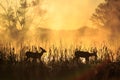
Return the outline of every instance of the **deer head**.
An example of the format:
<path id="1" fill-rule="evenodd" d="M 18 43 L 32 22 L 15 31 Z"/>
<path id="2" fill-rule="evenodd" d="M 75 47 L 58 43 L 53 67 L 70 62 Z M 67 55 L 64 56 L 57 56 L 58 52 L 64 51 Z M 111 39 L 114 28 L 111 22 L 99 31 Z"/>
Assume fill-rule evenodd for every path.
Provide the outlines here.
<path id="1" fill-rule="evenodd" d="M 41 47 L 40 48 L 42 51 L 42 53 L 47 52 L 46 50 Z"/>

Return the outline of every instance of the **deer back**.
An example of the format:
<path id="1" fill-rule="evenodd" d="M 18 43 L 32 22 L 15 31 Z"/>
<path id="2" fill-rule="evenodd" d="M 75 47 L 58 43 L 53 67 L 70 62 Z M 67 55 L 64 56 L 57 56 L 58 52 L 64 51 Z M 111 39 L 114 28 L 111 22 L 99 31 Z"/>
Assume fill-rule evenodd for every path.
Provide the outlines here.
<path id="1" fill-rule="evenodd" d="M 75 57 L 89 57 L 90 55 L 90 53 L 89 52 L 79 51 L 75 51 Z"/>

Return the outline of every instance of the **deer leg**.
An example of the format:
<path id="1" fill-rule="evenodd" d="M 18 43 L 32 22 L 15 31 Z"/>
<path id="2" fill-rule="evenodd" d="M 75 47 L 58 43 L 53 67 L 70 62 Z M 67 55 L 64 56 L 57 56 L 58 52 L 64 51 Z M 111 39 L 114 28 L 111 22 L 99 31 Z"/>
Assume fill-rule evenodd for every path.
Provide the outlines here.
<path id="1" fill-rule="evenodd" d="M 33 58 L 32 62 L 37 62 L 37 58 Z"/>
<path id="2" fill-rule="evenodd" d="M 39 60 L 40 64 L 42 61 L 40 57 Z"/>
<path id="3" fill-rule="evenodd" d="M 96 62 L 97 58 L 95 55 L 95 60 Z"/>
<path id="4" fill-rule="evenodd" d="M 28 61 L 29 58 L 28 57 L 24 60 L 27 61 Z"/>
<path id="5" fill-rule="evenodd" d="M 89 57 L 86 57 L 85 59 L 87 64 L 89 61 Z"/>
<path id="6" fill-rule="evenodd" d="M 73 60 L 75 63 L 78 63 L 78 59 L 80 59 L 78 57 L 74 57 Z"/>

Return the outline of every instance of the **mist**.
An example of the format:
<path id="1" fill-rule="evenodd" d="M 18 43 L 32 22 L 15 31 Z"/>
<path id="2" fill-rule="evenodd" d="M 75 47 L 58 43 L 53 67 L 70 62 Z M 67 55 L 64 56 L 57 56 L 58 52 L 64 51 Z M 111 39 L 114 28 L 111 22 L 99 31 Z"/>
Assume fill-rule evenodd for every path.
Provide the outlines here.
<path id="1" fill-rule="evenodd" d="M 55 0 L 49 2 L 43 1 L 41 4 L 43 5 L 39 5 L 32 7 L 29 8 L 26 14 L 26 22 L 23 28 L 21 26 L 17 21 L 17 26 L 7 27 L 3 27 L 6 26 L 5 22 L 7 21 L 2 18 L 0 18 L 0 32 L 1 38 L 0 36 L 1 43 L 11 43 L 13 46 L 17 47 L 22 45 L 33 46 L 31 45 L 42 46 L 48 48 L 53 45 L 66 47 L 67 48 L 71 46 L 77 47 L 82 45 L 84 47 L 92 47 L 90 46 L 97 47 L 101 47 L 101 44 L 106 45 L 107 45 L 110 47 L 114 47 L 119 46 L 119 41 L 120 27 L 119 29 L 120 24 L 116 14 L 119 14 L 119 13 L 114 14 L 110 14 L 115 18 L 110 23 L 108 28 L 106 24 L 105 27 L 102 27 L 93 25 L 89 25 L 91 22 L 90 23 L 89 19 L 92 15 L 92 14 L 95 10 L 95 9 L 100 2 L 98 1 L 97 0 L 94 4 L 94 0 L 90 2 L 91 1 L 84 1 L 80 3 L 80 1 L 79 0 L 75 1 L 53 1 Z M 64 3 L 63 7 L 61 7 L 61 4 Z M 29 4 L 32 5 L 32 4 L 33 3 Z M 70 2 L 69 4 L 67 3 Z M 91 5 L 91 9 L 90 7 Z"/>

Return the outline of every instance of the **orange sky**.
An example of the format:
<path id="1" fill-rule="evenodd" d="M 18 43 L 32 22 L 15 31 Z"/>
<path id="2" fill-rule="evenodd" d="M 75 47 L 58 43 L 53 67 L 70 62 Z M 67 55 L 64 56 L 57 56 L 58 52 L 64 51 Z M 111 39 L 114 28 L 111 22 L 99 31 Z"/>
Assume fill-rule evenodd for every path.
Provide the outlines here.
<path id="1" fill-rule="evenodd" d="M 76 29 L 82 27 L 80 26 L 90 25 L 90 21 L 89 20 L 92 14 L 99 3 L 103 2 L 103 0 L 45 0 L 44 2 L 44 6 L 43 4 L 42 8 L 47 9 L 47 13 L 46 15 L 47 21 L 44 26 L 46 26 L 47 28 L 58 29 L 56 30 L 63 29 Z"/>
<path id="2" fill-rule="evenodd" d="M 59 30 L 60 29 L 67 29 L 65 30 L 73 29 L 77 29 L 83 26 L 92 26 L 93 28 L 93 25 L 91 25 L 90 20 L 89 20 L 91 16 L 98 4 L 104 1 L 105 0 L 43 0 L 42 7 L 44 9 L 48 12 L 44 15 L 45 21 L 41 21 L 41 17 L 39 15 L 41 14 L 37 13 L 38 16 L 34 17 L 33 18 L 34 18 L 33 23 L 32 25 L 31 23 L 31 27 L 35 28 L 34 24 L 35 26 L 36 24 L 38 28 L 38 23 L 40 27 L 48 28 L 53 29 Z M 37 9 L 33 8 L 33 9 L 30 13 L 31 17 L 33 13 L 33 17 L 35 12 L 36 15 L 36 12 L 39 12 L 39 7 L 40 9 L 41 5 L 36 8 Z M 19 0 L 18 1 L 6 0 L 10 3 L 11 1 L 16 4 Z M 30 2 L 33 0 L 26 0 Z M 4 3 L 4 1 L 0 1 L 3 3 Z M 34 13 L 32 12 L 34 11 Z"/>

